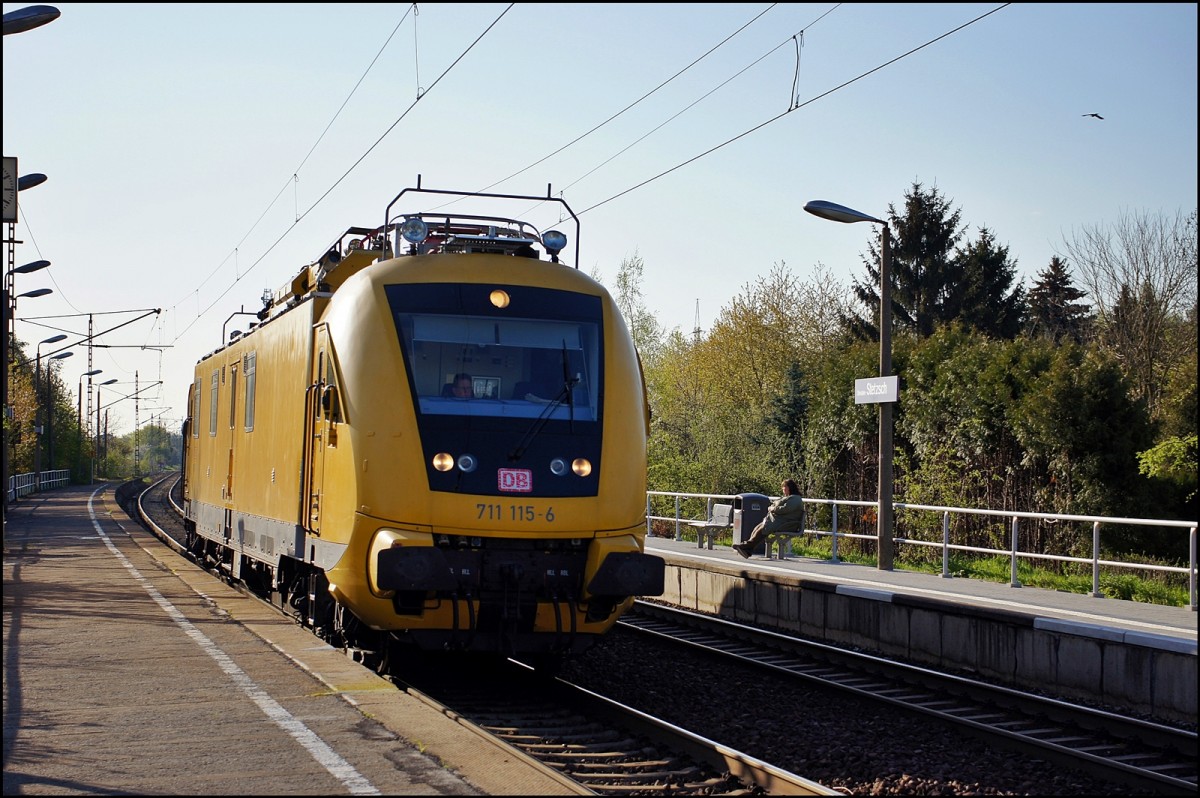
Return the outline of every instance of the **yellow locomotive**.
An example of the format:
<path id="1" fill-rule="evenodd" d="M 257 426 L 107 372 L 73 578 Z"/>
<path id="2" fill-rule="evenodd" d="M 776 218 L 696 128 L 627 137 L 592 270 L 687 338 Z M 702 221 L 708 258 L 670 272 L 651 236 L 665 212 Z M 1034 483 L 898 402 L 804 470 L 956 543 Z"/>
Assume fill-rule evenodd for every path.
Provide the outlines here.
<path id="1" fill-rule="evenodd" d="M 388 204 L 382 228 L 354 227 L 280 290 L 266 295 L 257 322 L 196 363 L 184 431 L 184 501 L 189 548 L 199 561 L 267 596 L 335 644 L 368 651 L 393 651 L 398 647 L 524 655 L 546 662 L 584 650 L 607 632 L 635 597 L 662 594 L 664 560 L 644 553 L 648 407 L 640 361 L 619 310 L 604 286 L 558 259 L 567 237 L 512 218 L 421 210 L 392 215 L 400 200 L 560 202 L 579 228 L 578 219 L 561 198 L 423 190 L 419 181 Z"/>

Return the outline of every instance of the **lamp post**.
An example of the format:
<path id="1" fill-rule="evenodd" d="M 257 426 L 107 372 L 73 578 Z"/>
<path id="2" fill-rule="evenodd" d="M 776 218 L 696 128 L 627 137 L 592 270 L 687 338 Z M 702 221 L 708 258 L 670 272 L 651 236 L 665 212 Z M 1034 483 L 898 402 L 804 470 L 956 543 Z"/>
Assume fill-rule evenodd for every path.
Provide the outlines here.
<path id="1" fill-rule="evenodd" d="M 892 364 L 891 252 L 890 229 L 887 222 L 841 205 L 817 199 L 806 204 L 803 209 L 819 217 L 844 223 L 867 222 L 881 225 L 880 306 L 879 335 L 880 348 L 879 363 L 879 377 L 884 378 L 891 376 Z M 892 401 L 879 402 L 877 546 L 879 570 L 892 570 L 894 549 L 893 538 L 893 432 Z"/>
<path id="2" fill-rule="evenodd" d="M 102 373 L 103 369 L 94 369 L 81 374 L 79 381 L 77 393 L 78 406 L 77 411 L 77 459 L 76 463 L 77 469 L 82 467 L 83 440 L 84 434 L 84 425 L 85 421 L 82 414 L 83 379 L 88 377 L 89 385 L 89 395 L 90 393 L 90 385 L 92 376 Z"/>
<path id="3" fill-rule="evenodd" d="M 42 419 L 42 400 L 43 394 L 42 387 L 41 364 L 42 357 L 40 350 L 43 345 L 56 343 L 66 339 L 66 334 L 59 334 L 40 341 L 36 347 L 36 362 L 34 386 L 35 409 L 34 420 L 35 445 L 34 450 L 35 462 L 34 466 L 37 489 L 40 490 L 40 483 L 43 424 Z"/>
<path id="4" fill-rule="evenodd" d="M 135 371 L 135 390 L 132 392 L 111 401 L 102 407 L 105 409 L 104 434 L 107 446 L 107 432 L 108 418 L 107 409 L 112 406 L 120 402 L 131 398 L 135 400 L 135 439 L 137 435 L 138 424 L 136 420 L 137 416 L 137 404 L 142 393 L 163 384 L 161 380 L 139 386 L 137 381 Z M 99 426 L 100 397 L 99 391 L 97 391 L 97 425 L 99 431 Z M 112 380 L 108 382 L 114 382 L 117 380 Z"/>
<path id="5" fill-rule="evenodd" d="M 100 418 L 100 387 L 111 385 L 118 382 L 118 378 L 112 378 L 99 384 L 96 389 L 96 421 L 97 431 L 94 446 L 92 476 L 92 482 L 95 477 L 96 464 L 99 460 L 100 456 L 100 437 L 101 433 Z"/>
<path id="6" fill-rule="evenodd" d="M 82 394 L 83 388 L 82 383 L 84 378 L 89 378 L 89 393 L 90 391 L 90 377 L 102 373 L 103 369 L 94 369 L 81 374 L 79 381 L 77 393 L 78 399 L 78 409 L 77 409 L 79 429 L 82 431 L 84 422 L 82 415 Z"/>
<path id="7" fill-rule="evenodd" d="M 47 438 L 48 460 L 50 470 L 55 470 L 55 444 L 53 432 L 54 408 L 54 387 L 52 367 L 48 364 L 46 377 L 47 393 Z M 61 360 L 74 355 L 73 351 L 65 351 L 49 357 L 48 361 Z"/>
<path id="8" fill-rule="evenodd" d="M 46 410 L 45 437 L 49 468 L 53 470 L 54 466 L 53 457 L 54 453 L 53 438 L 53 417 L 54 413 L 53 400 L 53 375 L 52 366 L 48 363 L 45 376 L 46 392 Z M 41 440 L 39 437 L 35 453 L 38 490 L 41 490 Z M 62 360 L 73 355 L 72 351 L 64 351 L 48 357 L 48 361 Z M 41 403 L 39 398 L 38 412 L 40 417 Z M 39 367 L 40 365 L 40 352 L 39 354 Z M 41 431 L 39 423 L 39 436 Z"/>

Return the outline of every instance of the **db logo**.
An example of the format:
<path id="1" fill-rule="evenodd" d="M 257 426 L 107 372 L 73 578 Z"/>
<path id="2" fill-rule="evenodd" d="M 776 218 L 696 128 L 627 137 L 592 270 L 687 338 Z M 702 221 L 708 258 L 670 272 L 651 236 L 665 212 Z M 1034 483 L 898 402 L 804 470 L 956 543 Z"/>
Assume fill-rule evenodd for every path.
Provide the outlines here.
<path id="1" fill-rule="evenodd" d="M 532 492 L 532 471 L 527 469 L 498 469 L 498 490 L 506 492 Z"/>

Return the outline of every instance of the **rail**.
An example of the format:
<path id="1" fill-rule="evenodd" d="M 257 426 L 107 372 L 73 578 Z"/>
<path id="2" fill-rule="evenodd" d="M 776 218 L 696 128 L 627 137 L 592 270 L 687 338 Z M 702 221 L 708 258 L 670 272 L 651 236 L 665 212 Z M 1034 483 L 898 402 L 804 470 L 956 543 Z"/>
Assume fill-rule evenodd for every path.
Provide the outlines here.
<path id="1" fill-rule="evenodd" d="M 1197 525 L 1195 521 L 1113 517 L 980 509 L 895 502 L 895 510 L 941 513 L 941 540 L 930 540 L 894 533 L 893 540 L 898 543 L 942 549 L 942 578 L 951 578 L 950 557 L 952 551 L 1002 555 L 1010 559 L 1010 586 L 1022 587 L 1018 577 L 1018 563 L 1022 560 L 1038 560 L 1090 564 L 1092 569 L 1091 592 L 1092 597 L 1102 597 L 1099 587 L 1101 567 L 1181 574 L 1187 576 L 1190 609 L 1197 612 Z M 1189 565 L 1185 567 L 1138 562 L 1101 559 L 1100 530 L 1103 525 L 1121 525 L 1187 529 L 1189 536 Z M 1020 523 L 1023 518 L 1051 522 L 1079 522 L 1091 524 L 1091 557 L 1082 557 L 1021 550 L 1019 544 Z M 647 491 L 647 535 L 654 521 L 674 522 L 675 540 L 680 540 L 701 500 L 705 502 L 705 517 L 711 516 L 713 503 L 735 499 L 737 495 L 652 491 Z M 1002 519 L 1011 526 L 1010 547 L 1003 549 L 950 543 L 950 518 L 955 514 L 984 516 Z M 847 500 L 804 498 L 805 505 L 828 505 L 830 509 L 830 526 L 828 530 L 806 528 L 804 533 L 831 538 L 831 561 L 838 562 L 838 541 L 847 538 L 874 541 L 877 535 L 838 531 L 838 507 L 878 507 L 878 502 Z M 674 515 L 655 514 L 672 500 L 674 505 Z"/>
<path id="2" fill-rule="evenodd" d="M 33 472 L 11 475 L 8 480 L 7 493 L 7 501 L 12 502 L 18 499 L 41 491 L 65 486 L 70 483 L 70 469 L 61 469 L 39 472 Z"/>

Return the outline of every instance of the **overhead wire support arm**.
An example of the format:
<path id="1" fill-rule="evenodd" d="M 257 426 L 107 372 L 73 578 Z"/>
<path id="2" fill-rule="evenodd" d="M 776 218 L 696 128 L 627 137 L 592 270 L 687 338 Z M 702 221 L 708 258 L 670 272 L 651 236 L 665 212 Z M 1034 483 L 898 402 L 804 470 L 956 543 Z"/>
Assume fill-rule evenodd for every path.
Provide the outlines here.
<path id="1" fill-rule="evenodd" d="M 47 356 L 72 348 L 91 341 L 96 338 L 124 327 L 143 319 L 150 315 L 156 315 L 161 313 L 161 309 L 152 309 L 146 311 L 136 318 L 127 321 L 101 332 L 89 335 L 76 342 L 50 352 Z"/>

